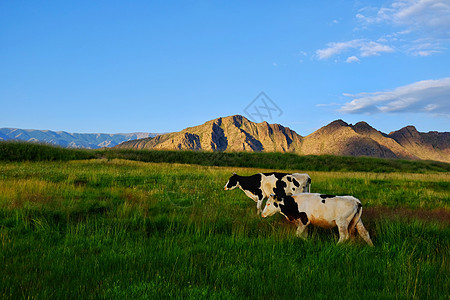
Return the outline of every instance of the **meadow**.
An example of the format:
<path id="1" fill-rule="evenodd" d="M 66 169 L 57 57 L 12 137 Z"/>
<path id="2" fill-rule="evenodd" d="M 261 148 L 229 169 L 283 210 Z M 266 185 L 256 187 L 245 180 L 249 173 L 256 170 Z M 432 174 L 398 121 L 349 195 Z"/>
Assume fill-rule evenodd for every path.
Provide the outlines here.
<path id="1" fill-rule="evenodd" d="M 264 219 L 256 215 L 256 204 L 238 190 L 224 191 L 223 187 L 232 172 L 247 175 L 270 169 L 136 161 L 115 158 L 91 153 L 90 159 L 47 159 L 41 160 L 13 159 L 0 162 L 0 255 L 1 265 L 0 298 L 67 299 L 85 298 L 90 299 L 159 299 L 176 298 L 199 299 L 225 299 L 348 298 L 448 299 L 450 287 L 450 174 L 445 171 L 423 170 L 412 173 L 398 172 L 325 171 L 306 169 L 279 169 L 283 171 L 307 172 L 312 177 L 312 191 L 337 194 L 352 194 L 360 199 L 364 205 L 362 218 L 376 247 L 369 247 L 359 238 L 352 242 L 337 245 L 338 230 L 311 229 L 308 241 L 295 238 L 295 227 L 279 215 Z"/>

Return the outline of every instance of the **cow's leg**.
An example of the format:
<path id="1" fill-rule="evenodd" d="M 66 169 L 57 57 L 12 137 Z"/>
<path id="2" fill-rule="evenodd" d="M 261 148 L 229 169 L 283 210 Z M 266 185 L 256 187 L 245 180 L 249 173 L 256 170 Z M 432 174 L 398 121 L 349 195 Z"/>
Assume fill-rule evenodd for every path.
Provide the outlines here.
<path id="1" fill-rule="evenodd" d="M 301 233 L 300 232 L 298 236 L 306 240 L 308 236 L 308 227 L 307 225 L 303 225 L 302 223 L 303 229 L 303 231 Z M 298 227 L 297 230 L 298 232 Z"/>
<path id="2" fill-rule="evenodd" d="M 344 219 L 345 220 L 337 220 L 336 224 L 337 224 L 339 232 L 339 238 L 338 243 L 340 243 L 348 239 L 349 238 L 349 234 L 348 230 L 349 222 Z"/>
<path id="3" fill-rule="evenodd" d="M 264 197 L 260 198 L 257 198 L 256 203 L 257 201 L 257 215 L 260 215 L 262 211 L 262 209 L 261 208 Z"/>
<path id="4" fill-rule="evenodd" d="M 356 227 L 359 234 L 370 246 L 374 246 L 371 240 L 368 232 L 365 228 L 361 220 L 361 219 L 357 222 Z"/>
<path id="5" fill-rule="evenodd" d="M 308 227 L 309 223 L 309 221 L 307 224 L 303 224 L 300 220 L 297 220 L 296 224 L 297 224 L 296 236 L 301 238 L 303 239 L 307 239 L 308 233 L 307 225 Z"/>
<path id="6" fill-rule="evenodd" d="M 303 192 L 306 193 L 310 193 L 310 185 L 306 184 L 303 189 Z"/>
<path id="7" fill-rule="evenodd" d="M 348 231 L 346 227 L 344 226 L 340 226 L 338 227 L 339 231 L 339 238 L 338 243 L 340 243 L 348 239 Z"/>

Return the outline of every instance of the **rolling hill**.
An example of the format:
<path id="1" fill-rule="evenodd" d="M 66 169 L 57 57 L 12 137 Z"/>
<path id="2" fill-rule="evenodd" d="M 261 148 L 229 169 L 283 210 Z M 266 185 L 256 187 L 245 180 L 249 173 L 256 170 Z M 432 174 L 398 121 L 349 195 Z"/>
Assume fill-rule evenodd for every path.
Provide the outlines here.
<path id="1" fill-rule="evenodd" d="M 169 150 L 186 150 L 225 151 L 229 152 L 238 151 L 289 152 L 304 155 L 312 154 L 317 155 L 326 154 L 352 156 L 365 156 L 385 158 L 417 159 L 450 162 L 450 132 L 440 132 L 420 133 L 411 125 L 396 131 L 386 134 L 375 129 L 365 122 L 359 122 L 353 125 L 340 120 L 334 121 L 307 136 L 303 137 L 287 127 L 277 124 L 270 124 L 266 122 L 255 123 L 240 115 L 235 115 L 211 120 L 201 125 L 187 128 L 179 132 L 164 134 L 153 137 L 127 141 L 115 146 L 118 148 Z"/>

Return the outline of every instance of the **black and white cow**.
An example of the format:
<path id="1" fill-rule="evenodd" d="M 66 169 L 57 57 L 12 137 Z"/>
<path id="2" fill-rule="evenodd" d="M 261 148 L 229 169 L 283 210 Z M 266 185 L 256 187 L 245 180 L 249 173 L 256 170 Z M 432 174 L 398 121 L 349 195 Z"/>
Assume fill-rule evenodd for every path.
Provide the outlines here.
<path id="1" fill-rule="evenodd" d="M 339 239 L 338 243 L 343 242 L 353 235 L 356 229 L 360 236 L 371 246 L 373 246 L 371 239 L 361 220 L 362 206 L 361 201 L 352 196 L 339 196 L 310 193 L 303 193 L 290 196 L 280 196 L 272 194 L 269 198 L 261 215 L 264 218 L 279 212 L 285 216 L 289 221 L 294 222 L 297 226 L 296 236 L 307 238 L 307 225 L 312 224 L 320 227 L 329 228 L 337 226 L 339 230 Z"/>
<path id="2" fill-rule="evenodd" d="M 270 196 L 270 194 L 274 193 L 278 195 L 290 195 L 301 192 L 310 192 L 311 180 L 309 174 L 293 173 L 294 174 L 272 172 L 274 173 L 260 173 L 249 176 L 240 176 L 234 173 L 229 179 L 223 190 L 231 190 L 239 187 L 246 195 L 257 203 L 257 215 L 261 212 L 262 201 Z"/>

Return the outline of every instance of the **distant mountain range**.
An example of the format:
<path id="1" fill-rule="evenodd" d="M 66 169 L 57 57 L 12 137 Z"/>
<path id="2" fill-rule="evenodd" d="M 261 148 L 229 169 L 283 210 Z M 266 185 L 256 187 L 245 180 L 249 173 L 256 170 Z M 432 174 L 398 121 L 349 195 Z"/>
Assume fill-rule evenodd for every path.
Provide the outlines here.
<path id="1" fill-rule="evenodd" d="M 135 133 L 113 134 L 94 133 L 90 134 L 82 133 L 70 133 L 62 131 L 38 130 L 10 128 L 0 128 L 0 141 L 5 140 L 15 140 L 31 142 L 38 142 L 73 148 L 82 148 L 95 149 L 105 147 L 112 147 L 126 141 L 157 136 L 157 134 L 153 133 Z"/>
<path id="2" fill-rule="evenodd" d="M 385 158 L 419 159 L 441 161 L 450 163 L 450 132 L 433 132 L 424 133 L 418 132 L 414 126 L 408 126 L 388 134 L 383 133 L 375 129 L 365 122 L 360 122 L 354 125 L 345 122 L 341 120 L 334 121 L 307 136 L 303 137 L 287 127 L 277 124 L 270 124 L 266 122 L 258 123 L 252 122 L 240 115 L 214 119 L 198 126 L 190 127 L 178 132 L 163 134 L 158 136 L 126 141 L 115 147 L 120 148 L 174 150 L 236 151 L 290 152 L 305 155 L 313 154 L 318 155 L 326 154 L 352 156 L 365 156 Z"/>

